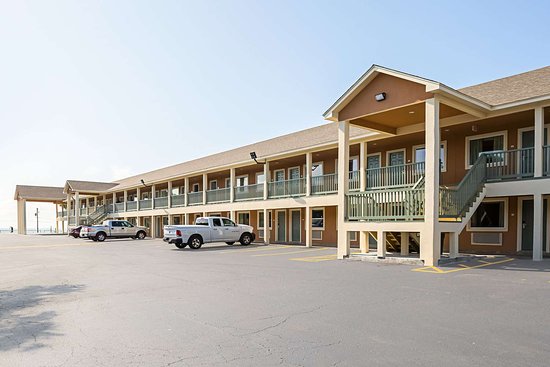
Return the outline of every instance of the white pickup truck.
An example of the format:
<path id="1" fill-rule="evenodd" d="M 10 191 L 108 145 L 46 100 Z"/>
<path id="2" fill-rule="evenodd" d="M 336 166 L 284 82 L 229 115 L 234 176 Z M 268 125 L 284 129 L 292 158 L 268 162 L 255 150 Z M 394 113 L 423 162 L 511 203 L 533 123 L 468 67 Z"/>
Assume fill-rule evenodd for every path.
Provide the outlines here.
<path id="1" fill-rule="evenodd" d="M 164 235 L 163 240 L 180 248 L 185 248 L 188 244 L 191 249 L 199 249 L 204 243 L 217 242 L 225 242 L 230 245 L 238 241 L 243 245 L 248 245 L 254 241 L 255 237 L 252 226 L 237 224 L 228 218 L 220 217 L 200 217 L 195 220 L 195 225 L 170 225 L 164 226 Z"/>
<path id="2" fill-rule="evenodd" d="M 135 226 L 129 222 L 124 220 L 107 220 L 101 225 L 87 226 L 83 226 L 80 233 L 80 238 L 87 238 L 96 241 L 102 242 L 107 238 L 125 238 L 144 239 L 147 234 L 147 228 L 143 227 Z"/>

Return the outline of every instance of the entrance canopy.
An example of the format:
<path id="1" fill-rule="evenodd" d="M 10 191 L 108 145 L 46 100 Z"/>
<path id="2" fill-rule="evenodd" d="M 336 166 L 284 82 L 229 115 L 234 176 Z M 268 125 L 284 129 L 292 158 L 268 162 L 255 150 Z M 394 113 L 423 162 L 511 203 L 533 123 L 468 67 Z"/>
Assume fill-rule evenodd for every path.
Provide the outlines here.
<path id="1" fill-rule="evenodd" d="M 23 200 L 31 202 L 62 203 L 66 199 L 66 195 L 63 191 L 63 187 L 36 186 L 22 185 L 17 185 L 15 191 L 14 200 Z"/>

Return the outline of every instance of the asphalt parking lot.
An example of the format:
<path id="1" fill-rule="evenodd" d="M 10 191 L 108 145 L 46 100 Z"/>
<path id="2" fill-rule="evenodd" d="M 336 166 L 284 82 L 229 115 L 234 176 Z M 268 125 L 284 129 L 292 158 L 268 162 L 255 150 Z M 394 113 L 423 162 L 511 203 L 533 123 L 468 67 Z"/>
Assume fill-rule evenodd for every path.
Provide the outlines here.
<path id="1" fill-rule="evenodd" d="M 247 246 L 207 245 L 200 250 L 178 249 L 159 240 L 111 240 L 101 244 L 59 236 L 30 236 L 0 235 L 0 366 L 416 366 L 547 366 L 550 358 L 550 261 L 534 263 L 528 260 L 508 259 L 492 264 L 475 263 L 445 268 L 429 269 L 403 265 L 386 265 L 357 261 L 336 261 L 334 248 L 306 248 L 293 246 Z"/>

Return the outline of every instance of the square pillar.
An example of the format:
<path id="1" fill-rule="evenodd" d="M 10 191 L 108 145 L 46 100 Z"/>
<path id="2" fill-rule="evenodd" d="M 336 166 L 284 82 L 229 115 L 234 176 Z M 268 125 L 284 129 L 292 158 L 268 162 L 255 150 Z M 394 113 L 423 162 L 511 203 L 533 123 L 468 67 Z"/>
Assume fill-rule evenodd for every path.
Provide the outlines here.
<path id="1" fill-rule="evenodd" d="M 457 232 L 452 232 L 451 234 L 450 232 L 449 245 L 449 257 L 452 258 L 457 258 L 459 255 L 459 233 Z"/>
<path id="2" fill-rule="evenodd" d="M 360 145 L 359 167 L 360 173 L 360 191 L 365 191 L 367 186 L 366 167 L 367 169 L 367 142 L 361 142 Z"/>
<path id="3" fill-rule="evenodd" d="M 439 183 L 440 161 L 440 140 L 439 109 L 440 105 L 437 98 L 432 98 L 425 101 L 425 187 L 425 202 L 424 206 L 425 210 L 424 227 L 421 238 L 420 251 L 420 257 L 426 266 L 437 266 L 440 256 L 440 243 L 441 241 L 439 227 Z"/>
<path id="4" fill-rule="evenodd" d="M 203 204 L 204 206 L 207 202 L 207 193 L 208 181 L 208 177 L 206 173 L 205 172 L 202 176 L 203 180 L 201 181 L 203 182 L 202 186 L 203 190 L 202 189 L 203 199 Z"/>
<path id="5" fill-rule="evenodd" d="M 544 111 L 543 107 L 536 107 L 534 111 L 535 113 L 534 144 L 534 177 L 542 177 L 543 173 L 543 155 L 544 133 Z"/>
<path id="6" fill-rule="evenodd" d="M 71 195 L 69 194 L 67 194 L 67 200 L 66 198 L 67 204 L 67 229 L 71 228 L 70 227 L 70 221 L 72 206 L 72 202 Z"/>
<path id="7" fill-rule="evenodd" d="M 312 209 L 310 206 L 306 206 L 305 209 L 305 246 L 308 247 L 312 247 L 313 242 L 312 235 Z"/>
<path id="8" fill-rule="evenodd" d="M 168 184 L 168 207 L 171 208 L 172 206 L 172 181 L 169 181 Z M 169 224 L 171 224 L 171 219 L 169 219 Z"/>
<path id="9" fill-rule="evenodd" d="M 269 190 L 270 172 L 269 163 L 266 159 L 266 161 L 264 165 L 264 183 L 263 192 L 264 200 L 267 200 L 269 196 L 268 188 Z"/>
<path id="10" fill-rule="evenodd" d="M 380 231 L 377 231 L 377 256 L 380 260 L 381 259 L 385 258 L 386 254 L 386 232 L 382 231 L 378 230 Z"/>
<path id="11" fill-rule="evenodd" d="M 76 192 L 75 195 L 75 226 L 79 226 L 80 222 L 80 211 L 81 205 L 80 201 L 79 192 Z"/>
<path id="12" fill-rule="evenodd" d="M 402 256 L 408 256 L 409 254 L 409 233 L 407 232 L 401 232 L 400 247 L 400 252 Z"/>
<path id="13" fill-rule="evenodd" d="M 189 183 L 189 178 L 187 177 L 185 177 L 184 182 L 184 206 L 187 207 L 188 205 L 188 201 Z"/>
<path id="14" fill-rule="evenodd" d="M 269 213 L 268 209 L 263 209 L 264 217 L 264 243 L 267 245 L 271 244 L 270 243 L 270 230 Z"/>
<path id="15" fill-rule="evenodd" d="M 136 194 L 137 198 L 136 209 L 138 212 L 140 209 L 141 192 L 140 186 L 139 188 L 138 186 Z"/>
<path id="16" fill-rule="evenodd" d="M 156 186 L 153 184 L 151 187 L 151 208 L 154 209 L 155 209 L 155 205 L 156 191 Z"/>
<path id="17" fill-rule="evenodd" d="M 306 177 L 306 196 L 310 196 L 311 194 L 312 173 L 312 154 L 313 153 L 309 152 L 306 155 L 306 173 L 305 171 Z"/>
<path id="18" fill-rule="evenodd" d="M 337 244 L 337 258 L 342 259 L 350 255 L 350 243 L 348 233 L 344 230 L 345 218 L 346 217 L 345 208 L 346 196 L 349 191 L 349 140 L 349 121 L 340 121 L 338 124 L 338 193 L 337 224 L 338 235 Z"/>
<path id="19" fill-rule="evenodd" d="M 229 187 L 230 191 L 230 202 L 234 202 L 235 195 L 235 191 L 234 186 L 235 188 L 235 168 L 231 168 L 230 171 L 230 183 Z"/>
<path id="20" fill-rule="evenodd" d="M 369 252 L 369 232 L 367 231 L 360 231 L 359 234 L 360 249 L 360 253 L 365 254 Z"/>
<path id="21" fill-rule="evenodd" d="M 187 225 L 189 224 L 189 213 L 184 213 L 183 218 L 184 216 L 183 221 L 186 226 Z"/>
<path id="22" fill-rule="evenodd" d="M 124 206 L 124 212 L 127 212 L 127 208 L 128 194 L 127 190 L 124 190 L 123 194 Z"/>
<path id="23" fill-rule="evenodd" d="M 533 228 L 533 261 L 541 261 L 543 258 L 543 219 L 543 198 L 541 194 L 538 193 L 533 195 L 534 205 Z"/>
<path id="24" fill-rule="evenodd" d="M 151 238 L 156 238 L 156 228 L 155 217 L 153 216 L 151 216 L 151 223 L 150 234 Z"/>
<path id="25" fill-rule="evenodd" d="M 230 210 L 229 215 L 230 213 L 230 219 L 234 221 L 235 223 L 236 221 L 236 211 L 234 210 Z"/>
<path id="26" fill-rule="evenodd" d="M 25 235 L 27 234 L 26 225 L 26 200 L 22 199 L 18 199 L 17 202 L 17 213 L 18 219 L 17 224 L 18 222 L 17 228 L 18 234 Z"/>

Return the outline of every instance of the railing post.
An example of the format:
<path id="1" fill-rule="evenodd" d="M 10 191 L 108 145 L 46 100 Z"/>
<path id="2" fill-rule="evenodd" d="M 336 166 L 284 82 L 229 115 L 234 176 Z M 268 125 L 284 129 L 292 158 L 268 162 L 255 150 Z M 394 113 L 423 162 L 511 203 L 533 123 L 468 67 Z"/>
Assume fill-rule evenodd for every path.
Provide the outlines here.
<path id="1" fill-rule="evenodd" d="M 543 173 L 543 153 L 544 131 L 544 111 L 543 107 L 536 107 L 535 110 L 534 148 L 534 177 L 542 177 Z"/>

